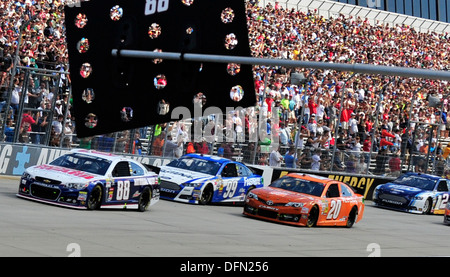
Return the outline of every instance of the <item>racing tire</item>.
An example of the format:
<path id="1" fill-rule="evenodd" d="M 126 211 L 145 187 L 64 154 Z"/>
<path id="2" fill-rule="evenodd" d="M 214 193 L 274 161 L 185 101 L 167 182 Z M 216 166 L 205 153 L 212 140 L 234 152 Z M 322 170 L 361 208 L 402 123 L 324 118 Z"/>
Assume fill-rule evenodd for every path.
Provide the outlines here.
<path id="1" fill-rule="evenodd" d="M 246 197 L 248 195 L 251 190 L 255 189 L 255 186 L 250 186 L 252 187 L 249 187 L 246 193 Z"/>
<path id="2" fill-rule="evenodd" d="M 306 222 L 306 226 L 308 227 L 312 227 L 316 226 L 319 216 L 319 210 L 318 206 L 313 206 L 310 211 L 308 215 L 307 221 Z"/>
<path id="3" fill-rule="evenodd" d="M 139 198 L 138 207 L 138 211 L 143 212 L 147 210 L 150 204 L 151 199 L 152 197 L 152 193 L 149 187 L 145 187 L 141 194 Z"/>
<path id="4" fill-rule="evenodd" d="M 87 200 L 87 209 L 90 210 L 96 210 L 100 208 L 102 201 L 103 190 L 101 186 L 102 185 L 96 185 L 91 191 Z"/>
<path id="5" fill-rule="evenodd" d="M 351 228 L 354 224 L 356 221 L 358 214 L 357 208 L 355 207 L 353 207 L 349 214 L 346 225 L 347 228 Z"/>
<path id="6" fill-rule="evenodd" d="M 212 185 L 207 185 L 203 190 L 201 195 L 199 199 L 199 203 L 202 205 L 207 205 L 211 203 L 213 197 L 214 191 Z"/>
<path id="7" fill-rule="evenodd" d="M 428 198 L 425 203 L 424 207 L 423 208 L 423 214 L 431 214 L 432 204 L 432 199 L 430 198 Z"/>

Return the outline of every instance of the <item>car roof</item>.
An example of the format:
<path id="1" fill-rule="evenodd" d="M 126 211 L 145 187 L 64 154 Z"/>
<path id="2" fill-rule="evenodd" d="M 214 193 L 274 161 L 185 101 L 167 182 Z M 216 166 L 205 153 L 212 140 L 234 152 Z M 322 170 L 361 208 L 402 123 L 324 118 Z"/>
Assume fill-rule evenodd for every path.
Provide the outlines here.
<path id="1" fill-rule="evenodd" d="M 67 154 L 72 153 L 77 153 L 84 154 L 88 155 L 105 159 L 113 161 L 114 160 L 130 160 L 122 156 L 116 155 L 111 153 L 98 151 L 96 150 L 80 149 L 76 148 L 78 149 L 73 149 Z"/>
<path id="2" fill-rule="evenodd" d="M 182 157 L 191 157 L 205 160 L 217 162 L 222 164 L 224 163 L 231 162 L 235 162 L 231 160 L 223 157 L 213 155 L 195 154 L 187 154 Z"/>
<path id="3" fill-rule="evenodd" d="M 445 179 L 445 178 L 434 175 L 428 174 L 417 172 L 409 172 L 405 173 L 406 174 L 399 176 L 401 177 L 405 175 L 412 176 L 418 176 L 425 177 L 427 178 L 436 180 Z"/>
<path id="4" fill-rule="evenodd" d="M 312 174 L 298 173 L 290 173 L 285 176 L 289 176 L 302 179 L 313 181 L 321 183 L 327 183 L 330 181 L 336 181 L 336 180 L 325 177 Z M 339 182 L 338 180 L 337 182 Z"/>

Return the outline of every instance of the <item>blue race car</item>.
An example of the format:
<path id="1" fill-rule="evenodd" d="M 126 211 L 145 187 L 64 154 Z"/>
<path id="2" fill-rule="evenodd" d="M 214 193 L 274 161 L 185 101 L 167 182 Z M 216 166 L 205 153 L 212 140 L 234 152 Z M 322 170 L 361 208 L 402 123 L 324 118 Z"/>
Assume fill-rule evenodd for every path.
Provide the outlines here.
<path id="1" fill-rule="evenodd" d="M 409 172 L 402 175 L 395 180 L 388 183 L 377 186 L 374 191 L 373 196 L 373 201 L 377 206 L 414 213 L 425 214 L 444 214 L 446 205 L 449 198 L 449 185 L 450 180 L 436 176 L 426 174 Z"/>
<path id="2" fill-rule="evenodd" d="M 189 154 L 170 162 L 167 166 L 162 166 L 159 173 L 161 188 L 161 198 L 164 199 L 196 204 L 204 204 L 228 202 L 235 203 L 244 201 L 246 195 L 251 189 L 256 188 L 263 187 L 263 180 L 262 176 L 256 174 L 244 164 L 224 158 L 215 156 L 195 154 Z"/>
<path id="3" fill-rule="evenodd" d="M 100 152 L 79 149 L 71 151 L 48 164 L 33 166 L 26 169 L 21 178 L 17 195 L 19 197 L 50 204 L 79 209 L 87 209 L 92 210 L 102 208 L 136 209 L 140 211 L 144 211 L 159 200 L 159 186 L 158 175 L 138 162 L 131 159 Z"/>

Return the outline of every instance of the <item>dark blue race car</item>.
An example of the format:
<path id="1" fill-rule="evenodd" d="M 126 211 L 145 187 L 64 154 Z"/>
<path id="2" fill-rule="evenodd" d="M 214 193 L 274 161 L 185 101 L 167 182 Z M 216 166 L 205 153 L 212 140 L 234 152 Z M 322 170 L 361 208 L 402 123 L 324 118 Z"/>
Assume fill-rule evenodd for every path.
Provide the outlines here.
<path id="1" fill-rule="evenodd" d="M 449 184 L 450 180 L 437 176 L 426 174 L 409 172 L 402 175 L 395 180 L 388 183 L 377 186 L 374 191 L 373 196 L 374 203 L 378 206 L 414 213 L 425 214 L 443 214 L 449 198 Z"/>

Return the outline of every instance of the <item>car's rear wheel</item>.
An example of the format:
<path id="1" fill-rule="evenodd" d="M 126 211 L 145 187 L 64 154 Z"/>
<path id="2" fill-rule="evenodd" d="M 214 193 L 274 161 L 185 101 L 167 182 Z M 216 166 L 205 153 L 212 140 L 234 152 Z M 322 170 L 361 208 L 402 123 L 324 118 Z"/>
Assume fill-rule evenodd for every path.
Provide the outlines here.
<path id="1" fill-rule="evenodd" d="M 255 189 L 255 186 L 250 186 L 252 187 L 249 187 L 246 193 L 247 196 L 251 190 Z"/>
<path id="2" fill-rule="evenodd" d="M 318 206 L 313 206 L 310 211 L 307 219 L 306 226 L 308 227 L 312 227 L 316 226 L 318 220 L 319 214 L 319 210 Z"/>
<path id="3" fill-rule="evenodd" d="M 138 207 L 138 211 L 143 212 L 147 210 L 149 206 L 152 194 L 152 193 L 149 187 L 145 187 L 140 196 L 139 199 Z"/>
<path id="4" fill-rule="evenodd" d="M 354 224 L 356 222 L 357 216 L 358 215 L 357 208 L 355 207 L 353 207 L 352 210 L 351 210 L 347 220 L 346 227 L 351 228 Z"/>
<path id="5" fill-rule="evenodd" d="M 207 185 L 203 190 L 201 195 L 199 201 L 200 204 L 205 205 L 210 204 L 212 200 L 214 191 L 212 185 Z"/>
<path id="6" fill-rule="evenodd" d="M 99 209 L 101 205 L 101 201 L 103 192 L 102 193 L 102 188 L 100 185 L 96 185 L 91 191 L 87 201 L 87 208 L 90 210 L 94 210 Z"/>

